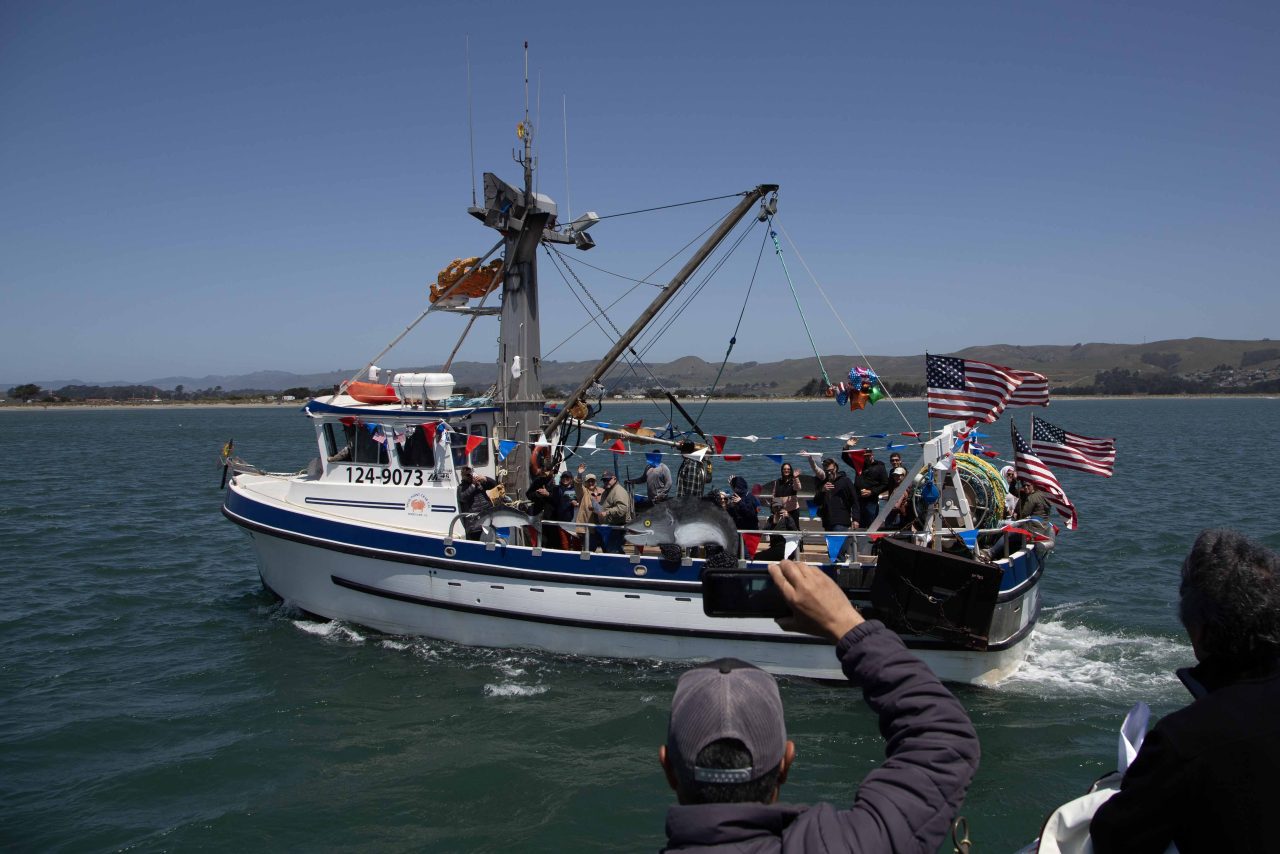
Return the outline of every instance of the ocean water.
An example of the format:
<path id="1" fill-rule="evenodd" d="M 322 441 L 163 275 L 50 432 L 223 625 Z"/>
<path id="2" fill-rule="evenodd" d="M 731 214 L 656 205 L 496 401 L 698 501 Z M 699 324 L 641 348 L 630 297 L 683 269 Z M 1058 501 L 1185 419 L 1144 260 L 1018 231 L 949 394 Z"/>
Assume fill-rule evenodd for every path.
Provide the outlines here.
<path id="1" fill-rule="evenodd" d="M 309 425 L 293 406 L 272 408 L 0 412 L 0 538 L 4 551 L 0 608 L 0 849 L 21 851 L 275 849 L 481 851 L 654 850 L 662 843 L 665 808 L 674 800 L 655 761 L 679 664 L 563 657 L 527 650 L 474 649 L 305 618 L 263 592 L 247 538 L 220 516 L 218 449 L 230 437 L 243 457 L 273 470 L 301 469 L 315 452 Z M 1114 765 L 1119 723 L 1131 703 L 1145 699 L 1158 717 L 1187 702 L 1172 670 L 1193 660 L 1175 614 L 1178 566 L 1200 528 L 1229 525 L 1280 548 L 1280 536 L 1267 502 L 1269 461 L 1280 458 L 1279 400 L 1057 400 L 1044 416 L 1074 432 L 1118 437 L 1117 475 L 1110 479 L 1063 471 L 1060 479 L 1081 513 L 1081 529 L 1063 533 L 1043 584 L 1046 607 L 1023 669 L 993 689 L 955 688 L 983 739 L 983 763 L 963 809 L 980 850 L 1010 851 L 1034 837 L 1046 813 Z M 800 757 L 782 794 L 789 801 L 850 803 L 859 779 L 883 757 L 875 722 L 855 690 L 783 679 L 788 725 Z M 702 417 L 707 432 L 762 436 L 908 430 L 888 402 L 854 414 L 820 401 L 806 404 L 713 404 Z M 837 443 L 731 441 L 728 452 L 835 451 Z M 739 471 L 755 483 L 774 477 L 773 464 L 750 457 L 716 467 L 718 482 Z M 666 414 L 649 405 L 613 406 L 605 418 L 663 424 Z M 908 401 L 902 410 L 915 429 L 924 429 L 923 405 Z M 991 428 L 994 447 L 1008 452 L 1007 426 Z M 591 457 L 593 470 L 612 465 L 612 454 Z"/>

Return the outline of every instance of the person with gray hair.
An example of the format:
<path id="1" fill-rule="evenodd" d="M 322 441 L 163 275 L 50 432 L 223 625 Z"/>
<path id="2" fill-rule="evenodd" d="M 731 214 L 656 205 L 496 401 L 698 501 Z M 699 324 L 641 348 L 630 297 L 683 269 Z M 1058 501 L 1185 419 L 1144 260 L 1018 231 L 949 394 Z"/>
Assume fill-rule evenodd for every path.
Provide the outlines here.
<path id="1" fill-rule="evenodd" d="M 1090 832 L 1095 852 L 1164 852 L 1172 842 L 1180 852 L 1276 851 L 1277 844 L 1272 811 L 1280 798 L 1276 769 L 1280 767 L 1280 556 L 1233 530 L 1208 530 L 1201 533 L 1181 567 L 1179 614 L 1198 664 L 1177 674 L 1195 698 L 1189 705 L 1164 717 L 1149 733 L 1123 779 L 1119 792 L 1100 806 L 1091 821 Z"/>
<path id="2" fill-rule="evenodd" d="M 666 815 L 667 851 L 936 851 L 946 836 L 978 765 L 978 737 L 961 704 L 893 632 L 876 620 L 865 621 L 833 580 L 818 568 L 791 561 L 769 565 L 769 572 L 793 614 L 778 621 L 784 629 L 816 635 L 832 642 L 846 678 L 863 689 L 863 698 L 877 717 L 886 742 L 884 763 L 864 777 L 846 810 L 825 802 L 811 807 L 776 802 L 797 754 L 788 739 L 781 698 L 775 678 L 752 664 L 724 658 L 695 668 L 681 675 L 672 701 L 666 744 L 659 749 L 659 760 L 679 802 Z"/>

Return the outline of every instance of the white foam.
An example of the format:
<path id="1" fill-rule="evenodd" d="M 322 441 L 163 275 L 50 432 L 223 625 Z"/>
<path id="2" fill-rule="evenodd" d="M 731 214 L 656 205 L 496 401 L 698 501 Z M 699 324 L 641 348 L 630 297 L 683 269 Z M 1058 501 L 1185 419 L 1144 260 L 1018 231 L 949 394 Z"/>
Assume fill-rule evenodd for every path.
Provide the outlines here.
<path id="1" fill-rule="evenodd" d="M 1084 626 L 1068 624 L 1059 618 L 1040 621 L 1032 637 L 1026 661 L 1013 675 L 999 684 L 998 689 L 1047 696 L 1091 694 L 1098 697 L 1148 701 L 1176 693 L 1180 686 L 1173 670 L 1193 660 L 1187 644 L 1163 637 L 1104 633 Z"/>
<path id="2" fill-rule="evenodd" d="M 486 684 L 483 689 L 484 695 L 490 697 L 524 697 L 535 696 L 545 693 L 549 687 L 545 685 L 522 685 L 515 683 L 504 683 L 500 684 Z"/>
<path id="3" fill-rule="evenodd" d="M 398 641 L 386 639 L 379 644 L 384 648 L 396 651 L 402 651 L 410 648 L 410 644 Z"/>
<path id="4" fill-rule="evenodd" d="M 332 621 L 325 623 L 320 623 L 304 620 L 292 620 L 292 624 L 297 628 L 307 633 L 331 640 L 360 644 L 365 642 L 365 637 L 339 621 Z"/>

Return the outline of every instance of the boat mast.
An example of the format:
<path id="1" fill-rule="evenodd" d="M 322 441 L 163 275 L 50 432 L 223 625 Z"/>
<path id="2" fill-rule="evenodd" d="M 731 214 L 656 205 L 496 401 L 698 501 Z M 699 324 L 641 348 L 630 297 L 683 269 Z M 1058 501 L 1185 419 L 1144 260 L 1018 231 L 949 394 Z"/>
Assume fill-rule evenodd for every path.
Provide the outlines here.
<path id="1" fill-rule="evenodd" d="M 566 398 L 564 407 L 557 413 L 543 431 L 549 439 L 566 418 L 569 410 L 587 391 L 617 360 L 660 310 L 675 294 L 753 206 L 758 201 L 770 192 L 777 192 L 777 184 L 762 184 L 744 194 L 743 198 L 725 218 L 697 251 L 679 271 L 594 368 L 576 391 Z"/>
<path id="2" fill-rule="evenodd" d="M 504 461 L 508 472 L 503 481 L 508 490 L 521 497 L 530 483 L 530 445 L 540 431 L 544 403 L 540 373 L 541 356 L 537 266 L 537 250 L 542 241 L 574 245 L 585 251 L 595 244 L 587 235 L 571 228 L 557 229 L 555 203 L 534 193 L 535 160 L 532 142 L 534 131 L 529 115 L 528 90 L 528 45 L 525 41 L 525 115 L 516 130 L 522 146 L 512 157 L 523 168 L 523 189 L 517 189 L 490 173 L 484 173 L 484 207 L 471 207 L 468 212 L 502 234 L 505 257 L 499 339 L 499 359 L 496 397 L 502 409 L 502 419 L 496 426 L 496 438 L 515 440 L 518 444 Z"/>

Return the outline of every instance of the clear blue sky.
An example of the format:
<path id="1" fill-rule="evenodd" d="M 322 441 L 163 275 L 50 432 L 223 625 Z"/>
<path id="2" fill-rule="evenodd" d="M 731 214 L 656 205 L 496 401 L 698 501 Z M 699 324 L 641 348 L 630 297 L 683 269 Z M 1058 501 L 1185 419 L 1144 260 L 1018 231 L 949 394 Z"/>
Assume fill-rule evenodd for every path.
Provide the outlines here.
<path id="1" fill-rule="evenodd" d="M 464 36 L 471 35 L 477 168 L 518 179 L 510 155 L 523 105 L 521 41 L 530 40 L 533 97 L 541 79 L 541 189 L 565 206 L 562 98 L 567 97 L 572 210 L 604 214 L 734 192 L 765 181 L 782 184 L 780 218 L 867 353 L 897 355 L 991 343 L 1137 342 L 1175 337 L 1280 338 L 1280 7 L 1273 3 L 648 3 L 644 4 L 9 2 L 0 3 L 0 379 L 105 381 L 274 369 L 308 372 L 359 366 L 423 307 L 428 283 L 451 258 L 483 253 L 497 237 L 464 214 L 470 195 Z M 645 275 L 728 207 L 723 203 L 600 223 L 587 262 L 632 276 Z M 755 233 L 652 355 L 721 357 L 760 244 Z M 805 357 L 809 347 L 776 259 L 766 255 L 734 359 Z M 585 317 L 549 265 L 543 265 L 544 349 L 558 359 L 592 358 L 605 348 L 596 329 L 570 336 Z M 448 353 L 461 321 L 435 314 L 383 364 L 432 364 Z M 824 353 L 852 351 L 793 256 L 789 258 L 812 329 Z M 603 302 L 623 292 L 623 281 L 583 268 L 582 277 Z M 482 321 L 462 357 L 488 360 L 496 326 Z M 634 299 L 618 307 L 622 327 L 641 307 Z M 541 14 L 519 22 L 521 7 Z"/>

